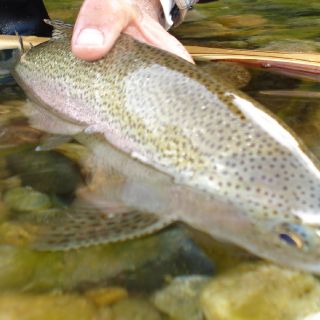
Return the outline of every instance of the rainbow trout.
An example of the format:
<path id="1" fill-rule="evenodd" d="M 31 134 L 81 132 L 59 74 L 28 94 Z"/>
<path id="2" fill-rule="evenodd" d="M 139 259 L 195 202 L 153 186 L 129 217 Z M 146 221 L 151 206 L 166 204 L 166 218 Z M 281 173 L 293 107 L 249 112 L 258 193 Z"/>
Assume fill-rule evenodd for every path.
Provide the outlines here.
<path id="1" fill-rule="evenodd" d="M 70 50 L 71 27 L 53 23 L 56 28 L 52 40 L 31 49 L 23 54 L 14 69 L 14 76 L 34 105 L 33 119 L 49 131 L 73 135 L 82 143 L 88 145 L 96 156 L 98 169 L 95 180 L 98 186 L 92 200 L 107 210 L 92 214 L 80 209 L 67 223 L 52 228 L 50 240 L 43 239 L 44 249 L 55 250 L 128 239 L 155 231 L 175 221 L 182 221 L 219 239 L 237 244 L 260 256 L 282 264 L 314 272 L 320 272 L 320 173 L 318 163 L 306 150 L 297 137 L 278 119 L 256 102 L 216 78 L 210 77 L 196 66 L 168 53 L 139 42 L 123 34 L 107 57 L 95 62 L 85 62 L 74 57 Z M 102 180 L 102 170 L 108 178 Z"/>

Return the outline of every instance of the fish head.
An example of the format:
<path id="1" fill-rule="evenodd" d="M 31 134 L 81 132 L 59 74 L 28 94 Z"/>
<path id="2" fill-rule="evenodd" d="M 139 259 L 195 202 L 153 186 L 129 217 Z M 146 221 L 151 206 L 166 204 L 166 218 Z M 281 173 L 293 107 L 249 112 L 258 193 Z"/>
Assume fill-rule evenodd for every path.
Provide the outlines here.
<path id="1" fill-rule="evenodd" d="M 290 185 L 281 179 L 281 180 L 274 179 L 272 184 L 263 186 L 260 182 L 256 187 L 253 182 L 252 188 L 259 190 L 260 196 L 257 194 L 252 194 L 247 197 L 247 202 L 244 207 L 242 221 L 236 228 L 244 228 L 237 231 L 235 243 L 241 244 L 250 251 L 260 256 L 279 264 L 309 272 L 320 273 L 320 185 L 318 177 L 312 172 L 308 176 L 306 171 L 303 167 L 299 167 L 295 173 L 297 178 L 292 180 Z M 298 174 L 303 171 L 305 174 Z"/>
<path id="2" fill-rule="evenodd" d="M 316 162 L 307 161 L 288 151 L 281 153 L 275 148 L 271 156 L 265 155 L 252 158 L 252 167 L 249 161 L 240 161 L 247 156 L 243 154 L 233 160 L 238 166 L 230 166 L 227 171 L 233 173 L 224 175 L 221 183 L 216 184 L 221 195 L 220 199 L 214 199 L 214 203 L 220 202 L 218 208 L 210 208 L 209 204 L 207 210 L 201 211 L 203 207 L 199 206 L 201 215 L 196 216 L 198 221 L 192 221 L 194 225 L 201 220 L 201 229 L 212 235 L 225 241 L 229 241 L 246 249 L 256 255 L 285 266 L 320 274 L 320 179 Z M 225 161 L 221 166 L 226 173 Z"/>
<path id="3" fill-rule="evenodd" d="M 250 231 L 251 232 L 250 236 L 253 251 L 258 253 L 259 255 L 277 263 L 279 263 L 289 267 L 296 268 L 305 271 L 316 273 L 320 273 L 320 224 L 307 223 L 297 217 L 296 219 L 289 219 L 256 221 Z"/>

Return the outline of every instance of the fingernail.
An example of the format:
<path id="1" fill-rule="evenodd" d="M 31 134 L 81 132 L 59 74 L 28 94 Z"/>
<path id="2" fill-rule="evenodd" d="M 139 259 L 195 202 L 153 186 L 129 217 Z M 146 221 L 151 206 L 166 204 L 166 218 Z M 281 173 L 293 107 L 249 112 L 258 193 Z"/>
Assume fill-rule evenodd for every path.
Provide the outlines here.
<path id="1" fill-rule="evenodd" d="M 86 28 L 82 30 L 81 31 L 78 36 L 75 44 L 79 46 L 102 46 L 104 43 L 104 36 L 102 32 L 100 30 L 92 28 Z"/>

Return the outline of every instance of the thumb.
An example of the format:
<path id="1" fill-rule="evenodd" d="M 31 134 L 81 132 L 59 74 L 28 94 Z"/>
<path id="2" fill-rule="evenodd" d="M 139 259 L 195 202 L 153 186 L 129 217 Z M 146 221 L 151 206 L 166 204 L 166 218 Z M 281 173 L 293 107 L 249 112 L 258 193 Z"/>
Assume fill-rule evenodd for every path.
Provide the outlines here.
<path id="1" fill-rule="evenodd" d="M 125 2 L 117 1 L 85 0 L 81 8 L 75 25 L 71 44 L 74 55 L 81 59 L 88 60 L 96 60 L 102 58 L 111 48 L 122 31 L 126 27 L 136 14 L 135 9 L 134 8 L 123 4 Z"/>

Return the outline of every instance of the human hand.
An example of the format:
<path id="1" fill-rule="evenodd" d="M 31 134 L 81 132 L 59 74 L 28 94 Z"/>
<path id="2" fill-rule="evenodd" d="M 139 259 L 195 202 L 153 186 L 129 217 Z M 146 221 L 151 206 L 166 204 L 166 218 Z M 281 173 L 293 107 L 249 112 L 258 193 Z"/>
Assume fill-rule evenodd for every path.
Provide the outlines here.
<path id="1" fill-rule="evenodd" d="M 122 32 L 127 34 L 140 41 L 173 53 L 193 63 L 192 58 L 180 42 L 166 31 L 161 24 L 161 18 L 162 8 L 159 0 L 85 0 L 81 8 L 74 28 L 72 40 L 72 51 L 78 58 L 90 61 L 99 59 L 106 55 Z"/>

